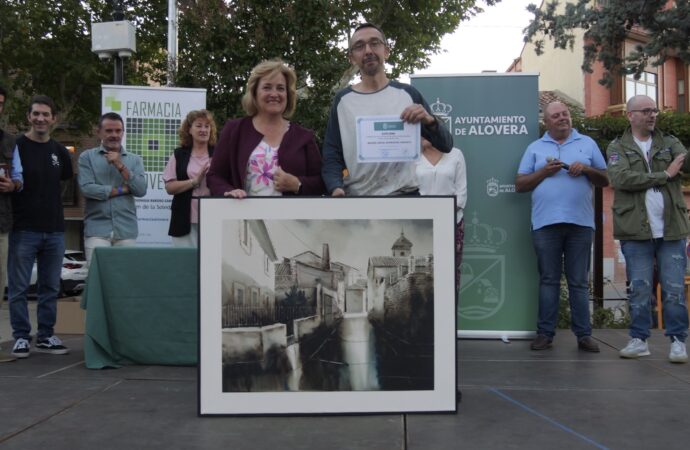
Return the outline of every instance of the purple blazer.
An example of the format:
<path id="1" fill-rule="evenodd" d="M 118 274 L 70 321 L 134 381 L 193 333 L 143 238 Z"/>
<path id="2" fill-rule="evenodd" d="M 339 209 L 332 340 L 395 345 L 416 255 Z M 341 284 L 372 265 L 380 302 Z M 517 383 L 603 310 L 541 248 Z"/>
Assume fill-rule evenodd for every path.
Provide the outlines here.
<path id="1" fill-rule="evenodd" d="M 246 177 L 246 170 L 249 158 L 251 154 L 264 137 L 254 128 L 251 117 L 244 118 L 228 120 L 224 126 L 220 138 L 215 147 L 211 165 L 206 177 L 207 184 L 212 196 L 221 196 L 226 192 L 236 189 L 244 189 Z M 278 151 L 278 161 L 281 168 L 286 172 L 299 178 L 302 185 L 300 195 L 318 196 L 326 192 L 321 176 L 321 156 L 312 131 L 301 126 L 291 121 L 289 129 L 284 135 Z M 283 193 L 283 195 L 297 195 L 292 193 Z"/>

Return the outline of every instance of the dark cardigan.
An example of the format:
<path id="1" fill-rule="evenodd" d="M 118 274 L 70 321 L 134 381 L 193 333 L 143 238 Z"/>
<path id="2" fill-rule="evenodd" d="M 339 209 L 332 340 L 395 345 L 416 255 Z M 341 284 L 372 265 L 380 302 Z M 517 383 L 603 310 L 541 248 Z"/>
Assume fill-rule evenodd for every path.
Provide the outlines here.
<path id="1" fill-rule="evenodd" d="M 240 119 L 227 120 L 215 149 L 215 153 L 207 177 L 207 183 L 212 196 L 221 196 L 226 192 L 236 189 L 244 189 L 246 177 L 246 170 L 249 158 L 264 136 L 254 128 L 251 116 Z M 278 163 L 285 172 L 298 177 L 302 184 L 300 195 L 320 196 L 326 191 L 321 176 L 321 156 L 312 131 L 291 121 L 289 130 L 284 135 L 278 151 Z M 292 193 L 283 193 L 283 195 L 296 195 Z"/>
<path id="2" fill-rule="evenodd" d="M 15 145 L 15 137 L 8 133 L 7 133 L 0 129 L 0 163 L 4 163 L 7 167 L 5 177 L 11 178 L 13 155 Z M 7 233 L 12 229 L 12 210 L 11 197 L 10 193 L 0 193 L 0 232 Z"/>
<path id="3" fill-rule="evenodd" d="M 171 215 L 168 235 L 175 237 L 180 237 L 189 234 L 191 230 L 191 205 L 193 189 L 174 195 L 171 206 Z M 176 179 L 180 181 L 189 179 L 187 172 L 188 163 L 191 157 L 191 147 L 179 147 L 174 150 L 174 154 L 176 166 Z M 213 147 L 209 147 L 208 153 L 210 158 L 213 156 Z"/>

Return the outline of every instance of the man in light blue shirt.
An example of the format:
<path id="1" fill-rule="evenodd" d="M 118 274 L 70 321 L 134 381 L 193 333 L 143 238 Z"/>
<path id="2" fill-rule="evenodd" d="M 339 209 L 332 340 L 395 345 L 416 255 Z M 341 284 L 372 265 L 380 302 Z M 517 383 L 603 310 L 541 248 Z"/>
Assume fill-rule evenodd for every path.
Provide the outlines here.
<path id="1" fill-rule="evenodd" d="M 146 193 L 146 178 L 141 157 L 126 151 L 122 145 L 122 140 L 124 133 L 124 124 L 121 116 L 115 113 L 106 113 L 100 118 L 98 130 L 101 146 L 83 152 L 79 158 L 79 185 L 86 200 L 84 225 L 85 247 L 86 259 L 90 263 L 94 247 L 135 245 L 138 233 L 135 197 L 143 197 Z"/>
<path id="2" fill-rule="evenodd" d="M 579 350 L 599 352 L 598 344 L 591 336 L 591 328 L 589 306 L 589 269 L 594 223 L 592 199 L 592 185 L 602 187 L 608 184 L 605 159 L 594 141 L 573 129 L 569 110 L 563 103 L 553 102 L 546 106 L 544 113 L 544 122 L 548 131 L 542 137 L 528 146 L 521 160 L 516 179 L 516 192 L 532 192 L 532 236 L 538 263 L 540 281 L 539 288 L 539 308 L 536 339 L 531 344 L 532 350 L 543 350 L 551 347 L 558 318 L 561 276 L 564 270 L 568 285 L 572 332 L 577 336 Z"/>

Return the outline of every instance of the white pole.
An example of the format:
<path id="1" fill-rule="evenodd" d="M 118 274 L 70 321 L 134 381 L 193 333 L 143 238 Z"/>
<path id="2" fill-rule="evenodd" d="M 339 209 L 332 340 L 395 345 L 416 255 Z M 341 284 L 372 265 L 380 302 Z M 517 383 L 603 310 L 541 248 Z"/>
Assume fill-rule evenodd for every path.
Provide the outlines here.
<path id="1" fill-rule="evenodd" d="M 174 86 L 175 82 L 175 76 L 177 68 L 178 38 L 177 39 L 178 19 L 177 0 L 168 0 L 168 43 L 167 47 L 168 53 L 168 57 L 167 86 Z"/>

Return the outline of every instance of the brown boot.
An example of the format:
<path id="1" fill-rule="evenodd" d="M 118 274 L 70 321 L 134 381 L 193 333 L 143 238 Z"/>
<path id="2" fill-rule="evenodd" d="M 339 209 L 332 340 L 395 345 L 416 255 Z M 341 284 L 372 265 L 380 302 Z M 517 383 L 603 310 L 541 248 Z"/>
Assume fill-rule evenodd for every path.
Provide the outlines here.
<path id="1" fill-rule="evenodd" d="M 536 351 L 541 350 L 549 349 L 552 345 L 552 338 L 545 335 L 538 335 L 531 344 L 531 349 Z"/>
<path id="2" fill-rule="evenodd" d="M 600 350 L 597 342 L 590 336 L 586 336 L 578 340 L 578 348 L 584 351 L 597 353 L 601 351 Z"/>

